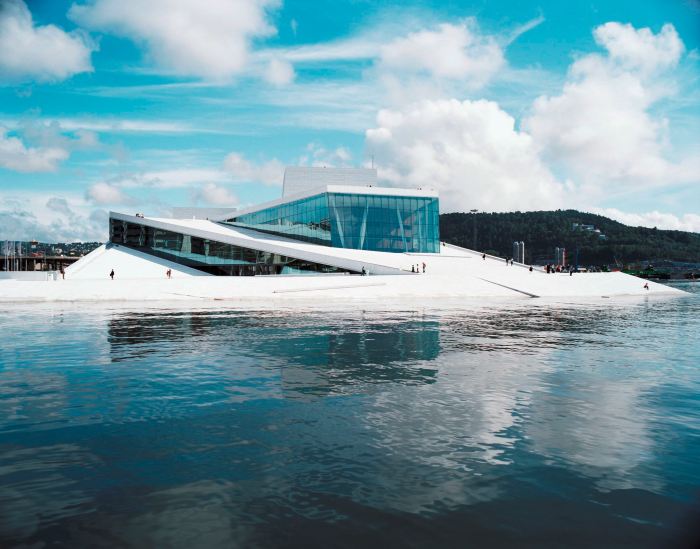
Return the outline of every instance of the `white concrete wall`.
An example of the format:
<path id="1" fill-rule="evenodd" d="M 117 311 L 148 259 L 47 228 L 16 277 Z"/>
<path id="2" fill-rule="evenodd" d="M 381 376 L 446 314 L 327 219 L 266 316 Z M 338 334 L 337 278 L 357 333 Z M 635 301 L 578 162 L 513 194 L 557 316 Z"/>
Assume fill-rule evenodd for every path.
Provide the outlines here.
<path id="1" fill-rule="evenodd" d="M 139 280 L 144 279 L 166 279 L 166 270 L 171 269 L 173 278 L 210 277 L 208 274 L 164 259 L 142 253 L 123 246 L 113 245 L 109 246 L 103 245 L 65 269 L 67 280 L 91 280 L 108 280 L 111 270 L 115 270 L 115 279 Z"/>

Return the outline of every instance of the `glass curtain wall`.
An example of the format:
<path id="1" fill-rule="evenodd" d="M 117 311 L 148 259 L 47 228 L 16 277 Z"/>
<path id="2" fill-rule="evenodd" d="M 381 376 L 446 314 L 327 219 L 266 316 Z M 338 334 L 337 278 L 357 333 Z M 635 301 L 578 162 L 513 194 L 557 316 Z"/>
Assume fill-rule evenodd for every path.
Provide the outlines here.
<path id="1" fill-rule="evenodd" d="M 439 249 L 439 202 L 437 198 L 423 197 L 382 196 L 345 193 L 325 193 L 315 196 L 233 218 L 224 222 L 234 225 L 328 246 L 376 251 L 437 253 Z"/>
<path id="2" fill-rule="evenodd" d="M 328 195 L 332 229 L 332 246 L 377 251 L 436 253 L 439 248 L 438 200 L 434 198 L 366 195 L 332 193 Z"/>
<path id="3" fill-rule="evenodd" d="M 138 223 L 122 221 L 110 218 L 110 242 L 122 245 L 215 275 L 244 276 L 270 274 L 280 274 L 349 273 L 350 271 L 277 254 L 252 249 L 143 225 Z"/>
<path id="4" fill-rule="evenodd" d="M 291 202 L 234 218 L 226 222 L 233 225 L 257 230 L 317 244 L 331 245 L 331 225 L 326 195 L 322 194 Z"/>

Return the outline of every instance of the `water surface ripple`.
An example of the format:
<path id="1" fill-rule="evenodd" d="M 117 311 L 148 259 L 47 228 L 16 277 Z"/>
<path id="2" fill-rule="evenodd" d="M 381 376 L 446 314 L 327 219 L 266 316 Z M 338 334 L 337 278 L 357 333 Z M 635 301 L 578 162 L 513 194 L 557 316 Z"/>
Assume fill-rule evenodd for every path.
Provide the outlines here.
<path id="1" fill-rule="evenodd" d="M 0 547 L 351 547 L 364 546 L 444 547 L 677 546 L 690 542 L 700 486 L 700 296 L 696 282 L 681 286 L 695 294 L 675 299 L 621 299 L 559 302 L 534 300 L 522 301 L 348 304 L 232 308 L 226 305 L 186 309 L 179 305 L 120 306 L 6 305 L 0 315 Z"/>

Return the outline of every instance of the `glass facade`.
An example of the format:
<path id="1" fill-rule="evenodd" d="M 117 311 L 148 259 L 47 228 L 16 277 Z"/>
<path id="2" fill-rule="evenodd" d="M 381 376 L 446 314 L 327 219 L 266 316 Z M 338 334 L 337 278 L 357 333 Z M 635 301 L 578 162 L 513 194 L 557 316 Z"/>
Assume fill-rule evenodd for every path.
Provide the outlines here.
<path id="1" fill-rule="evenodd" d="M 347 273 L 351 271 L 272 253 L 252 249 L 152 227 L 137 223 L 110 218 L 110 242 L 122 245 L 215 275 L 240 276 L 271 274 L 282 274 Z"/>
<path id="2" fill-rule="evenodd" d="M 324 193 L 263 210 L 231 218 L 224 223 L 333 247 L 392 252 L 438 253 L 439 249 L 439 200 L 435 197 L 389 196 L 343 193 Z"/>

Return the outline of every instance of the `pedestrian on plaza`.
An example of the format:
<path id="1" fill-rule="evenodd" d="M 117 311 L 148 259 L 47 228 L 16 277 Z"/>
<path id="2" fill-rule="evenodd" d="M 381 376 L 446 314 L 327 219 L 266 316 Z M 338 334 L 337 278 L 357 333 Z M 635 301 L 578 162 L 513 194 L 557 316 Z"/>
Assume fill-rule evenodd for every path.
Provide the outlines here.
<path id="1" fill-rule="evenodd" d="M 61 265 L 59 271 L 62 277 L 62 279 L 65 279 L 65 271 L 63 265 Z"/>
<path id="2" fill-rule="evenodd" d="M 426 264 L 424 261 L 422 264 L 422 270 L 424 274 L 426 271 Z"/>
<path id="3" fill-rule="evenodd" d="M 166 272 L 166 275 L 168 279 L 170 279 L 172 274 L 170 267 Z"/>
<path id="4" fill-rule="evenodd" d="M 112 280 L 114 279 L 115 273 L 113 269 L 112 269 L 109 275 Z"/>

